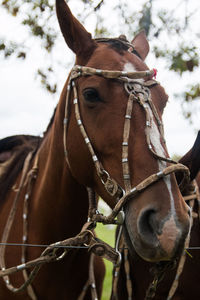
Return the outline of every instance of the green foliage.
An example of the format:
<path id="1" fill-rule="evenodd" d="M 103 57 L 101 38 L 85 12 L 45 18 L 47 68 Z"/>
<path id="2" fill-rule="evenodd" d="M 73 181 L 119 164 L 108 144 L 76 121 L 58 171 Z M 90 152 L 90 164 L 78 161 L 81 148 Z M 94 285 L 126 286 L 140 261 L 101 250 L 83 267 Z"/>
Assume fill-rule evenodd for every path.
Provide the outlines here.
<path id="1" fill-rule="evenodd" d="M 178 73 L 179 73 L 181 76 L 183 72 L 187 71 L 191 72 L 195 69 L 194 68 L 199 66 L 200 61 L 199 60 L 198 48 L 195 46 L 186 46 L 182 44 L 183 45 L 179 45 L 178 50 L 177 49 L 173 50 L 168 50 L 165 46 L 165 50 L 161 50 L 161 49 L 155 46 L 154 48 L 154 52 L 156 57 L 162 57 L 166 59 L 168 63 L 169 69 Z"/>
<path id="2" fill-rule="evenodd" d="M 98 237 L 113 247 L 114 247 L 115 231 L 115 227 L 112 227 L 101 224 L 98 224 L 96 231 Z M 104 260 L 104 261 L 106 268 L 106 273 L 104 281 L 103 290 L 102 300 L 108 300 L 110 296 L 111 292 L 112 282 L 112 276 L 113 264 L 110 262 L 106 260 Z"/>

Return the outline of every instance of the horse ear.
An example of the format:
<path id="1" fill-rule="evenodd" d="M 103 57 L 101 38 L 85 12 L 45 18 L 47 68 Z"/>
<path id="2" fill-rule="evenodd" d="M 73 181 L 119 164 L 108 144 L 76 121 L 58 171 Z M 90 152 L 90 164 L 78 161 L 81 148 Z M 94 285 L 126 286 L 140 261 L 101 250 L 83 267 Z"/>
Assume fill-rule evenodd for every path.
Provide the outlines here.
<path id="1" fill-rule="evenodd" d="M 146 35 L 144 30 L 142 30 L 142 31 L 138 33 L 132 41 L 131 43 L 132 43 L 135 49 L 138 53 L 141 56 L 142 60 L 146 60 L 145 59 L 148 54 L 149 50 L 149 44 L 147 40 Z"/>
<path id="2" fill-rule="evenodd" d="M 65 1 L 66 0 L 56 0 L 56 8 L 57 16 L 62 33 L 66 42 L 69 47 L 77 56 L 81 56 L 85 58 L 91 55 L 93 51 L 96 46 L 96 44 L 92 38 L 90 33 L 88 33 L 85 29 L 80 23 L 72 14 L 68 6 Z"/>

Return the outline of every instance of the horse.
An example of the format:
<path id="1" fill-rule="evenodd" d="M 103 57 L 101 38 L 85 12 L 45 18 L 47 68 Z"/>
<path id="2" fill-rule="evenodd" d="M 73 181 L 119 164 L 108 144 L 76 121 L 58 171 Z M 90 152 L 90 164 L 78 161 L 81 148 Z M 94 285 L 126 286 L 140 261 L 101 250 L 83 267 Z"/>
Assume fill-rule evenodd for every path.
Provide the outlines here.
<path id="1" fill-rule="evenodd" d="M 132 287 L 132 294 L 130 299 L 138 300 L 147 299 L 164 300 L 180 300 L 197 299 L 200 292 L 199 284 L 198 283 L 200 279 L 199 270 L 200 267 L 199 262 L 200 237 L 199 239 L 200 225 L 200 209 L 200 196 L 199 192 L 200 184 L 200 133 L 199 131 L 192 148 L 178 161 L 187 166 L 190 171 L 190 183 L 183 188 L 182 193 L 185 197 L 184 198 L 188 205 L 192 207 L 193 222 L 186 247 L 188 248 L 188 252 L 183 252 L 177 260 L 176 264 L 172 269 L 166 270 L 153 295 L 145 298 L 148 288 L 153 280 L 154 276 L 153 272 L 154 270 L 154 265 L 141 259 L 135 251 L 132 255 L 128 254 L 127 257 L 123 256 L 122 263 L 118 275 L 118 279 L 116 288 L 118 299 L 129 299 L 126 295 L 128 288 L 127 282 L 130 281 L 128 285 Z M 181 182 L 182 174 L 178 173 L 176 175 L 177 182 Z M 130 274 L 127 273 L 125 257 L 128 262 L 130 270 Z M 111 299 L 116 299 L 113 294 Z M 127 274 L 130 278 L 127 279 Z"/>
<path id="2" fill-rule="evenodd" d="M 169 158 L 163 133 L 162 114 L 168 98 L 162 86 L 153 78 L 156 72 L 148 68 L 144 61 L 149 51 L 149 45 L 144 32 L 140 32 L 130 43 L 125 37 L 94 39 L 73 15 L 64 0 L 56 0 L 57 18 L 66 43 L 76 56 L 76 60 L 63 89 L 52 121 L 38 147 L 26 156 L 23 167 L 7 190 L 6 196 L 1 200 L 0 223 L 0 234 L 1 238 L 0 253 L 1 276 L 0 293 L 2 299 L 58 299 L 94 299 L 92 292 L 95 288 L 94 280 L 91 284 L 91 292 L 87 287 L 90 266 L 93 266 L 96 285 L 96 298 L 100 299 L 105 269 L 101 257 L 107 248 L 97 243 L 93 230 L 97 221 L 105 223 L 120 223 L 130 252 L 136 251 L 142 258 L 150 262 L 169 261 L 178 255 L 182 251 L 190 226 L 190 211 L 184 201 L 174 174 L 179 171 L 188 176 L 188 169 L 180 164 L 176 164 Z M 101 197 L 112 209 L 110 216 L 104 216 L 98 212 L 95 194 Z M 30 280 L 35 276 L 35 269 L 29 273 L 26 268 L 32 262 L 43 265 L 29 287 Z M 105 252 L 118 264 L 120 263 L 119 248 Z M 80 240 L 85 249 L 60 250 L 58 246 L 72 246 Z M 4 169 L 8 178 L 12 176 L 12 163 L 8 159 L 7 163 L 10 167 Z M 41 245 L 50 245 L 41 255 Z M 100 255 L 93 258 L 92 265 L 90 263 L 93 252 Z M 25 288 L 17 288 L 25 283 Z M 91 252 L 86 248 L 90 245 Z"/>

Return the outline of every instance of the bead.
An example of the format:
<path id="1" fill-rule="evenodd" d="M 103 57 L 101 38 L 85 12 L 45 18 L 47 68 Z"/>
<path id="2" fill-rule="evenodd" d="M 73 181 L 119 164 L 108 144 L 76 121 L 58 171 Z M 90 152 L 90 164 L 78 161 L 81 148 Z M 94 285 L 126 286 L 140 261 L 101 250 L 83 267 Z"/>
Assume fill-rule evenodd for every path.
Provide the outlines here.
<path id="1" fill-rule="evenodd" d="M 138 190 L 134 187 L 135 188 L 131 189 L 130 193 L 133 193 L 137 191 Z"/>
<path id="2" fill-rule="evenodd" d="M 124 174 L 123 176 L 124 180 L 129 180 L 130 179 L 130 175 L 128 174 Z"/>
<path id="3" fill-rule="evenodd" d="M 122 161 L 122 163 L 128 162 L 128 158 L 123 158 Z"/>
<path id="4" fill-rule="evenodd" d="M 96 74 L 102 74 L 102 70 L 98 69 L 96 69 Z"/>
<path id="5" fill-rule="evenodd" d="M 64 118 L 63 122 L 65 126 L 67 124 L 68 120 L 67 118 Z"/>
<path id="6" fill-rule="evenodd" d="M 93 155 L 92 158 L 94 162 L 98 161 L 98 159 L 96 155 Z"/>
<path id="7" fill-rule="evenodd" d="M 151 127 L 150 121 L 146 121 L 146 126 Z"/>
<path id="8" fill-rule="evenodd" d="M 163 172 L 161 171 L 156 174 L 158 178 L 163 177 Z"/>
<path id="9" fill-rule="evenodd" d="M 22 264 L 20 265 L 19 265 L 15 268 L 17 268 L 17 270 L 25 269 L 23 268 L 27 265 L 26 264 Z"/>
<path id="10" fill-rule="evenodd" d="M 7 278 L 5 281 L 8 286 L 10 283 L 10 282 Z"/>

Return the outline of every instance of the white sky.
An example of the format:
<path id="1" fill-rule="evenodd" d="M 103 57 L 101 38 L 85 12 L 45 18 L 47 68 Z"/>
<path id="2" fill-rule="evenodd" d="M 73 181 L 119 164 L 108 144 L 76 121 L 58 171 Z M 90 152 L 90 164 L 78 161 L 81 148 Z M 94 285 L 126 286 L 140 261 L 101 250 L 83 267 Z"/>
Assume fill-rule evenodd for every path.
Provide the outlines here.
<path id="1" fill-rule="evenodd" d="M 32 56 L 29 56 L 25 62 L 18 61 L 13 58 L 4 61 L 0 58 L 0 138 L 10 135 L 17 134 L 33 134 L 40 135 L 45 130 L 51 116 L 54 108 L 57 103 L 62 87 L 67 77 L 68 71 L 60 67 L 59 78 L 59 93 L 55 96 L 49 95 L 40 87 L 40 83 L 34 79 L 34 70 L 35 66 L 39 66 L 44 59 L 41 48 L 40 50 L 32 43 Z M 187 152 L 193 144 L 196 136 L 195 130 L 200 129 L 200 119 L 197 114 L 194 118 L 194 125 L 192 126 L 183 118 L 179 102 L 173 98 L 173 92 L 180 92 L 185 84 L 191 81 L 191 74 L 187 74 L 180 79 L 173 73 L 168 71 L 162 62 L 150 55 L 148 59 L 148 64 L 150 68 L 154 67 L 158 69 L 158 75 L 157 79 L 162 83 L 170 97 L 167 107 L 164 114 L 164 122 L 165 134 L 169 152 L 171 155 L 175 153 L 181 155 Z M 8 16 L 0 9 L 0 36 L 20 38 L 24 33 L 17 26 L 17 24 L 14 19 Z M 60 43 L 63 45 L 57 48 L 58 60 L 68 53 L 64 47 L 64 43 Z M 169 1 L 156 1 L 165 5 Z M 194 0 L 193 3 L 199 5 L 199 0 Z M 196 74 L 200 79 L 200 73 L 197 69 Z M 181 1 L 174 0 L 173 3 L 178 3 Z M 90 30 L 89 25 L 87 23 L 87 30 Z M 6 27 L 6 33 L 4 30 Z"/>

